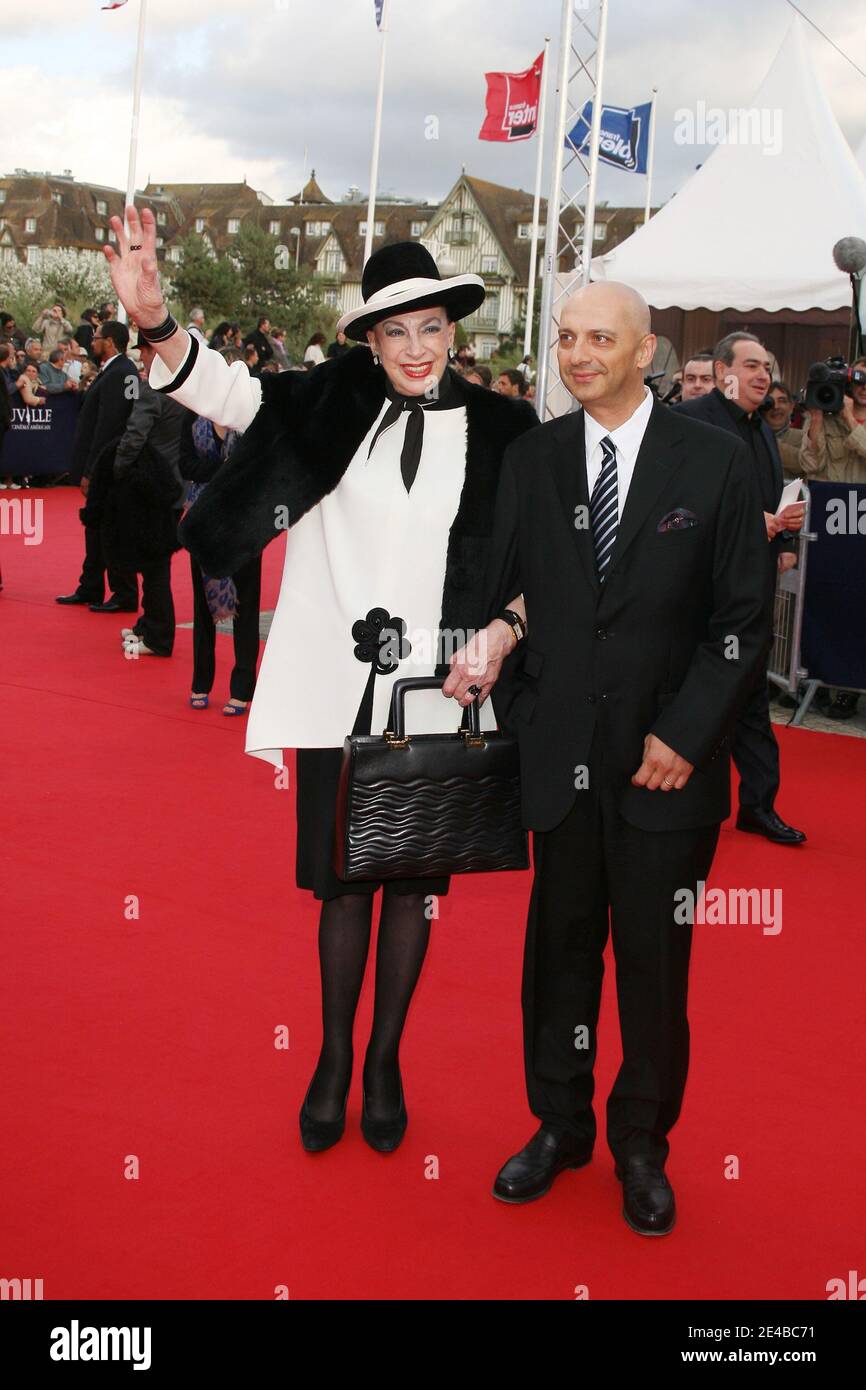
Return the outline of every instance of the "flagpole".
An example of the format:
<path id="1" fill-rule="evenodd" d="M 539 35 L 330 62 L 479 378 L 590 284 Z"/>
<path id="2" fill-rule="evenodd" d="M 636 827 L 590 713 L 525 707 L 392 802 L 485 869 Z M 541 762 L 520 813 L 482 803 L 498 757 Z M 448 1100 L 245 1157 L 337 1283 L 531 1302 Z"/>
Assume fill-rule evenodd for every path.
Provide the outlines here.
<path id="1" fill-rule="evenodd" d="M 598 160 L 603 104 L 603 78 L 606 47 L 607 13 L 607 0 L 600 0 L 595 83 L 589 159 L 589 175 L 584 218 L 581 277 L 583 285 L 589 284 L 594 237 L 594 224 L 598 175 Z"/>
<path id="2" fill-rule="evenodd" d="M 147 0 L 139 0 L 139 13 L 138 32 L 133 89 L 133 103 L 125 206 L 133 205 L 135 196 L 136 170 L 139 122 Z M 118 321 L 125 323 L 128 318 L 124 306 L 118 302 Z M 124 214 L 125 229 L 128 233 L 128 225 Z"/>
<path id="3" fill-rule="evenodd" d="M 646 201 L 644 224 L 648 222 L 650 216 L 654 155 L 655 130 L 656 126 L 656 108 L 658 88 L 653 86 L 648 142 Z"/>
<path id="4" fill-rule="evenodd" d="M 374 228 L 375 207 L 381 133 L 385 72 L 387 26 L 390 0 L 384 0 L 380 27 L 381 41 L 379 75 L 375 119 L 368 202 L 367 226 L 364 250 L 364 264 L 368 260 L 372 251 Z"/>
<path id="5" fill-rule="evenodd" d="M 560 208 L 562 185 L 562 161 L 561 152 L 565 141 L 568 105 L 569 67 L 573 26 L 574 0 L 562 0 L 562 8 L 554 147 L 554 153 L 548 197 L 537 357 L 536 396 L 540 418 L 545 419 L 548 383 L 553 332 L 553 309 L 555 282 L 558 271 L 558 251 Z"/>
<path id="6" fill-rule="evenodd" d="M 531 350 L 535 294 L 542 171 L 543 162 L 548 66 L 550 38 L 545 36 L 539 118 L 537 133 L 538 146 L 534 200 L 528 291 L 526 305 L 526 319 L 524 341 L 524 357 L 530 354 Z"/>

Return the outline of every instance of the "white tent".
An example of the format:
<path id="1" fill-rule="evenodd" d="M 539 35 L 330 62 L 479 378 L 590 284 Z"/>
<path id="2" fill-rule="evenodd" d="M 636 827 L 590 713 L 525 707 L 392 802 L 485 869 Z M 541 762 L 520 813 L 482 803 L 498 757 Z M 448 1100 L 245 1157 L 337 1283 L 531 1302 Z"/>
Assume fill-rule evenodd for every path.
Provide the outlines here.
<path id="1" fill-rule="evenodd" d="M 591 278 L 622 281 L 637 288 L 654 308 L 762 310 L 836 310 L 851 306 L 850 281 L 833 265 L 832 246 L 845 235 L 866 237 L 866 179 L 838 125 L 815 70 L 802 21 L 797 16 L 752 103 L 759 141 L 744 142 L 745 120 L 728 120 L 727 131 L 735 137 L 716 145 L 706 162 L 651 220 L 615 249 L 592 260 Z"/>

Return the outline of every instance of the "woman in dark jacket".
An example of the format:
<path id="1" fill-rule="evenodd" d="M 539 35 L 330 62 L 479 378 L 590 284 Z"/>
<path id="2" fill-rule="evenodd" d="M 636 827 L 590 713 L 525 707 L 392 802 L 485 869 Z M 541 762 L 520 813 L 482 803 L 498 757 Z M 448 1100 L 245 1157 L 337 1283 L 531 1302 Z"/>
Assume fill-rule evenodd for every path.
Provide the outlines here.
<path id="1" fill-rule="evenodd" d="M 248 561 L 229 576 L 214 576 L 206 573 L 191 553 L 190 566 L 194 602 L 192 691 L 189 700 L 193 708 L 207 708 L 215 676 L 216 624 L 231 617 L 235 660 L 230 679 L 230 696 L 223 708 L 223 715 L 240 716 L 247 710 L 255 689 L 258 657 L 262 555 Z M 186 498 L 189 506 L 195 502 L 228 458 L 239 435 L 198 415 L 190 424 L 183 439 L 180 464 L 181 474 L 191 484 Z"/>
<path id="2" fill-rule="evenodd" d="M 208 344 L 209 348 L 216 350 L 221 350 L 227 347 L 234 347 L 235 345 L 232 327 L 228 321 L 222 321 L 215 328 Z"/>
<path id="3" fill-rule="evenodd" d="M 530 407 L 469 384 L 450 367 L 457 320 L 475 312 L 485 296 L 483 281 L 473 274 L 442 279 L 429 252 L 418 243 L 396 243 L 376 251 L 364 268 L 361 307 L 343 315 L 337 327 L 362 346 L 309 370 L 251 377 L 243 363 L 228 364 L 186 334 L 167 313 L 158 278 L 153 215 L 128 207 L 128 234 L 119 218 L 112 219 L 120 252 L 105 248 L 118 296 L 158 346 L 150 384 L 244 436 L 188 514 L 180 530 L 183 541 L 210 574 L 233 573 L 288 527 L 283 578 L 247 728 L 246 751 L 281 767 L 287 747 L 297 749 L 297 883 L 320 898 L 319 949 L 323 997 L 323 1039 L 318 1062 L 299 1115 L 302 1141 L 310 1151 L 329 1148 L 342 1136 L 353 1065 L 353 1022 L 368 955 L 374 893 L 383 888 L 378 934 L 374 1019 L 363 1067 L 362 1133 L 372 1148 L 388 1153 L 401 1142 L 407 1122 L 398 1047 L 429 939 L 432 898 L 449 890 L 449 877 L 342 882 L 332 868 L 337 783 L 344 737 L 385 727 L 393 675 L 434 675 L 444 682 L 451 668 L 449 643 L 462 648 L 473 632 L 489 626 L 492 677 L 477 685 L 462 677 L 451 701 L 438 689 L 417 691 L 409 711 L 427 732 L 453 732 L 473 695 L 482 703 L 519 632 L 491 607 L 485 578 L 502 457 L 509 442 L 539 422 Z M 489 701 L 480 711 L 482 729 L 496 727 Z M 521 613 L 521 594 L 508 604 Z"/>

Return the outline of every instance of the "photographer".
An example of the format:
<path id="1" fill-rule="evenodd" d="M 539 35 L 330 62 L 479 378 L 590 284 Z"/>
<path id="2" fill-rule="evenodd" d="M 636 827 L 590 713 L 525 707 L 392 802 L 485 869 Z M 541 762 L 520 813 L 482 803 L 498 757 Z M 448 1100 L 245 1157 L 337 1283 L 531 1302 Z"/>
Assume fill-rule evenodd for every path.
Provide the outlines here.
<path id="1" fill-rule="evenodd" d="M 841 411 L 829 414 L 814 408 L 809 413 L 809 426 L 801 442 L 800 462 L 804 476 L 821 481 L 866 483 L 866 383 L 853 382 L 843 397 Z M 853 370 L 866 373 L 866 358 L 860 358 L 851 364 Z"/>
<path id="2" fill-rule="evenodd" d="M 804 431 L 791 426 L 791 418 L 795 402 L 793 393 L 784 381 L 776 380 L 772 383 L 763 412 L 766 422 L 773 431 L 782 464 L 784 477 L 788 480 L 801 476 L 800 453 Z"/>

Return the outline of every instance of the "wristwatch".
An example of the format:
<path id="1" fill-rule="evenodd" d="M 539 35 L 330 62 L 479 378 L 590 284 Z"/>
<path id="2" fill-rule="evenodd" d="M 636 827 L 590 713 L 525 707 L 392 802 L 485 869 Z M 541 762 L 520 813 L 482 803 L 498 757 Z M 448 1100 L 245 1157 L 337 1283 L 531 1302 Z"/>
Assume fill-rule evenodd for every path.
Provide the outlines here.
<path id="1" fill-rule="evenodd" d="M 524 621 L 516 611 L 509 609 L 504 609 L 497 617 L 507 623 L 512 630 L 515 636 L 516 643 L 518 643 L 524 638 L 526 630 Z"/>

